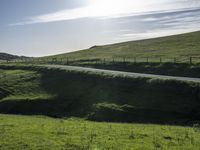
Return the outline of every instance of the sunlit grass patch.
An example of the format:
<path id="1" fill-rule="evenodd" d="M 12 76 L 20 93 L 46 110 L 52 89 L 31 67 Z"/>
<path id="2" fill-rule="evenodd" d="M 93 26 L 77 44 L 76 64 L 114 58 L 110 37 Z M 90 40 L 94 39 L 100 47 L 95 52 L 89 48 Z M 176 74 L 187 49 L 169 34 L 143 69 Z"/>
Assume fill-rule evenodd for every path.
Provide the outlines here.
<path id="1" fill-rule="evenodd" d="M 0 115 L 0 146 L 2 150 L 7 149 L 50 149 L 54 150 L 59 149 L 73 149 L 71 150 L 83 149 L 87 150 L 92 149 L 103 149 L 124 150 L 147 149 L 151 150 L 156 149 L 179 149 L 177 150 L 191 149 L 198 150 L 200 147 L 200 131 L 198 127 L 191 127 L 169 126 L 164 125 L 142 124 L 131 124 L 109 123 L 100 123 L 92 122 L 74 118 L 70 119 L 55 119 L 44 117 L 37 117 L 2 115 Z"/>

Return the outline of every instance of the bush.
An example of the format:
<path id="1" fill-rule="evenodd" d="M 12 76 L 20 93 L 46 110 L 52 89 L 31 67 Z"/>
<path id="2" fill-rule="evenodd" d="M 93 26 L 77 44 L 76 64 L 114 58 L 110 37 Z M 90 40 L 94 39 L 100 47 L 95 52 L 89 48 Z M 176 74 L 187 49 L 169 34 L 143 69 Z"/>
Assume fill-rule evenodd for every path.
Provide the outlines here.
<path id="1" fill-rule="evenodd" d="M 131 111 L 134 110 L 134 107 L 126 104 L 124 105 L 119 105 L 111 103 L 98 103 L 93 105 L 93 109 L 92 113 L 88 116 L 88 119 L 92 120 L 105 121 L 130 121 L 130 119 L 128 119 L 130 116 Z"/>

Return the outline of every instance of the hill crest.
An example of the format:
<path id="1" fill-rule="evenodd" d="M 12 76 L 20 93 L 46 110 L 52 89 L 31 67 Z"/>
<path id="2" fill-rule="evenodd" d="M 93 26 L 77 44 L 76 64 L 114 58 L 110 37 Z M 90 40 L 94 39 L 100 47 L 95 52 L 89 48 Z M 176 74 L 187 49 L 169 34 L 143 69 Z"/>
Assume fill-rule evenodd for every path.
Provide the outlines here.
<path id="1" fill-rule="evenodd" d="M 0 60 L 11 60 L 23 58 L 27 58 L 29 57 L 23 56 L 14 55 L 2 52 L 0 52 Z"/>

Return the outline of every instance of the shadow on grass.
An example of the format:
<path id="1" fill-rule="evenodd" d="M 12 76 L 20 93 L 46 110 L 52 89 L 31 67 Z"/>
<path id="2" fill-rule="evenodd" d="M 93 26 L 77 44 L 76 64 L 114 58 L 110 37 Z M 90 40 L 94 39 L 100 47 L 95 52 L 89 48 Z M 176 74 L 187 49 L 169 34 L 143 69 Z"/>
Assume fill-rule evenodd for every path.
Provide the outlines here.
<path id="1" fill-rule="evenodd" d="M 90 120 L 99 121 L 122 122 L 154 123 L 163 124 L 185 124 L 194 121 L 200 120 L 200 101 L 199 86 L 198 84 L 183 82 L 172 80 L 167 80 L 140 78 L 133 78 L 114 76 L 107 76 L 77 72 L 69 72 L 57 69 L 35 69 L 42 75 L 40 80 L 40 86 L 48 93 L 57 96 L 52 100 L 40 99 L 34 100 L 0 101 L 0 113 L 32 115 L 45 115 L 53 117 L 77 117 L 86 118 Z"/>
<path id="2" fill-rule="evenodd" d="M 0 87 L 0 99 L 2 99 L 8 96 L 9 94 L 10 96 L 10 92 L 9 91 L 4 89 Z"/>
<path id="3" fill-rule="evenodd" d="M 40 99 L 42 100 L 26 101 L 28 100 L 14 101 L 6 101 L 0 102 L 0 112 L 5 114 L 9 114 L 32 115 L 44 115 L 56 118 L 61 118 L 76 117 L 85 118 L 92 121 L 96 121 L 103 122 L 101 121 L 110 122 L 116 122 L 139 123 L 147 123 L 166 124 L 170 124 L 183 125 L 191 123 L 200 119 L 197 115 L 192 114 L 166 111 L 149 109 L 139 109 L 127 110 L 123 111 L 110 109 L 108 107 L 107 109 L 91 110 L 90 111 L 86 109 L 81 111 L 79 107 L 77 107 L 77 104 L 72 102 L 57 100 L 44 100 Z"/>
<path id="4" fill-rule="evenodd" d="M 68 100 L 58 100 L 54 99 L 50 100 L 42 99 L 38 99 L 36 100 L 16 100 L 4 101 L 0 102 L 0 112 L 2 113 L 9 114 L 13 114 L 32 115 L 45 115 L 53 117 L 69 117 L 71 116 L 82 117 L 85 115 L 83 114 L 77 114 L 78 111 L 75 104 L 72 101 Z"/>

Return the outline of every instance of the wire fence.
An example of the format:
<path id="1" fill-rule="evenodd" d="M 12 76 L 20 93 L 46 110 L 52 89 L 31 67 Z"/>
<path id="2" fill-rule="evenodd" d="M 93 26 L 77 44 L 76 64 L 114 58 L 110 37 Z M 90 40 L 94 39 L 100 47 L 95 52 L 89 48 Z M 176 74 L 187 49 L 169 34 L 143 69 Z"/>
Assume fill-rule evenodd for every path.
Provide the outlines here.
<path id="1" fill-rule="evenodd" d="M 102 58 L 84 59 L 80 59 L 65 57 L 56 58 L 52 57 L 53 58 L 28 58 L 24 59 L 8 60 L 4 60 L 0 61 L 0 63 L 17 63 L 36 64 L 61 64 L 70 65 L 89 64 L 106 64 L 125 63 L 123 64 L 130 63 L 179 63 L 196 64 L 200 63 L 200 57 L 170 57 L 139 57 L 129 58 L 125 57 L 109 58 Z"/>

